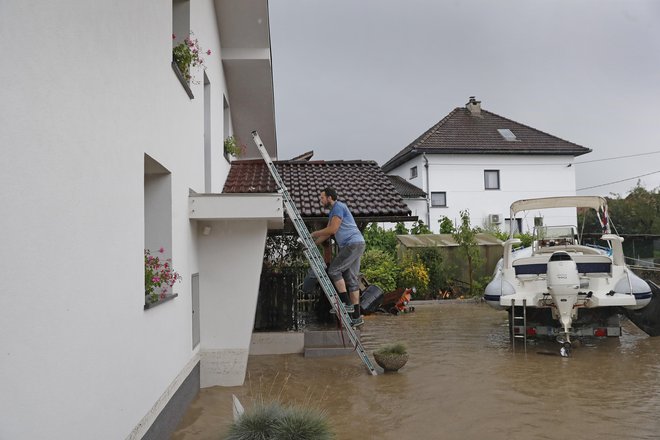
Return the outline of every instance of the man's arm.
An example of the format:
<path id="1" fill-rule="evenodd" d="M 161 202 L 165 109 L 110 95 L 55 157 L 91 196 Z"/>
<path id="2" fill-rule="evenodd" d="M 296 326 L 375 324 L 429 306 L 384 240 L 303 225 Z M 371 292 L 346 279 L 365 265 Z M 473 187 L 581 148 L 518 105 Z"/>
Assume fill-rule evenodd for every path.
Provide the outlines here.
<path id="1" fill-rule="evenodd" d="M 316 239 L 314 240 L 317 245 L 319 245 L 327 241 L 331 236 L 329 235 L 318 235 L 320 236 L 314 238 Z"/>
<path id="2" fill-rule="evenodd" d="M 326 240 L 337 232 L 340 226 L 342 221 L 341 217 L 333 216 L 329 221 L 327 226 L 325 228 L 312 232 L 311 234 L 313 238 L 317 239 L 324 238 L 321 241 L 315 240 L 317 244 L 321 243 Z"/>

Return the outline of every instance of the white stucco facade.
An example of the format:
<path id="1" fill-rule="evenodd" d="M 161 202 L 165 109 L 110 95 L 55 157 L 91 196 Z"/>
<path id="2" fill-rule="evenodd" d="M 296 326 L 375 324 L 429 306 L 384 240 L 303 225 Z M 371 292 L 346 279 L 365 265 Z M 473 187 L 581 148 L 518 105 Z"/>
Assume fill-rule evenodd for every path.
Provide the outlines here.
<path id="1" fill-rule="evenodd" d="M 439 232 L 439 221 L 444 215 L 456 223 L 460 223 L 460 211 L 469 210 L 472 225 L 482 227 L 492 222 L 491 213 L 499 216 L 499 228 L 504 231 L 509 231 L 507 220 L 510 216 L 509 209 L 512 202 L 521 199 L 530 198 L 575 195 L 575 168 L 568 165 L 574 162 L 574 156 L 468 154 L 428 154 L 418 155 L 387 173 L 400 176 L 412 184 L 421 188 L 430 195 L 435 192 L 445 192 L 446 206 L 442 207 L 431 206 L 429 212 L 423 204 L 415 202 L 415 211 L 421 220 L 428 224 L 434 232 Z M 552 225 L 575 224 L 576 214 L 574 209 L 562 209 L 544 215 L 544 225 Z M 484 171 L 493 170 L 499 171 L 499 189 L 485 189 Z M 523 231 L 530 232 L 534 225 L 534 214 L 529 214 L 525 218 L 519 216 Z M 417 167 L 417 177 L 411 179 L 411 167 Z"/>
<path id="2" fill-rule="evenodd" d="M 0 46 L 9 68 L 0 69 L 2 96 L 0 104 L 0 265 L 3 275 L 0 279 L 0 439 L 92 438 L 101 439 L 141 438 L 199 360 L 206 385 L 236 385 L 244 380 L 266 231 L 282 217 L 281 200 L 250 216 L 254 200 L 240 199 L 232 210 L 200 220 L 190 213 L 190 193 L 220 193 L 230 166 L 223 156 L 223 137 L 233 132 L 231 111 L 241 103 L 232 99 L 224 72 L 218 16 L 223 14 L 222 1 L 190 0 L 190 25 L 204 50 L 211 49 L 206 72 L 193 72 L 201 84 L 190 85 L 195 99 L 190 99 L 171 67 L 172 0 L 138 2 L 131 0 L 46 2 L 27 0 L 0 4 Z M 145 311 L 143 248 L 163 245 L 182 281 L 174 286 L 176 298 Z M 192 279 L 199 273 L 200 344 L 193 346 Z M 243 10 L 263 11 L 266 0 L 242 2 Z M 255 66 L 271 65 L 261 55 Z M 234 209 L 247 211 L 243 216 L 232 215 Z"/>

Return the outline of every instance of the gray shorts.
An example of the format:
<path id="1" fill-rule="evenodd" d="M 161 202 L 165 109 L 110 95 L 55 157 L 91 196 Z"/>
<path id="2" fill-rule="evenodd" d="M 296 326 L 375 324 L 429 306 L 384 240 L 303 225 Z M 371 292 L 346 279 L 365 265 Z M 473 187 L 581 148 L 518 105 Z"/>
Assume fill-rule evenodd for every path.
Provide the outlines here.
<path id="1" fill-rule="evenodd" d="M 347 292 L 359 291 L 359 286 L 357 278 L 360 271 L 360 260 L 366 246 L 363 242 L 348 245 L 339 249 L 339 252 L 333 260 L 328 268 L 328 275 L 331 280 L 335 282 L 343 278 L 346 284 Z"/>

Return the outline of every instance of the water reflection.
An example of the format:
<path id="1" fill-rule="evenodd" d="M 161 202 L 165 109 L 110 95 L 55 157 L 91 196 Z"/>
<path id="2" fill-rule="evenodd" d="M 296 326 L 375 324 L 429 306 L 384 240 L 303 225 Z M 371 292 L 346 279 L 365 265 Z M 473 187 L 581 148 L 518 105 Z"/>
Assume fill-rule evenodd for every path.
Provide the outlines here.
<path id="1" fill-rule="evenodd" d="M 282 402 L 319 406 L 327 411 L 338 438 L 429 439 L 590 439 L 594 438 L 657 439 L 660 426 L 657 416 L 660 409 L 660 338 L 649 338 L 626 321 L 621 338 L 583 340 L 570 359 L 554 355 L 559 345 L 551 341 L 530 343 L 526 351 L 511 352 L 507 331 L 506 314 L 481 304 L 456 303 L 418 306 L 415 313 L 400 315 L 368 316 L 361 338 L 368 353 L 383 343 L 402 342 L 409 346 L 410 360 L 399 373 L 370 376 L 357 356 L 323 359 L 306 359 L 299 355 L 250 357 L 249 376 L 243 387 L 205 389 L 200 392 L 174 437 L 179 440 L 222 438 L 231 419 L 231 394 L 236 394 L 247 407 L 260 399 L 279 398 Z"/>

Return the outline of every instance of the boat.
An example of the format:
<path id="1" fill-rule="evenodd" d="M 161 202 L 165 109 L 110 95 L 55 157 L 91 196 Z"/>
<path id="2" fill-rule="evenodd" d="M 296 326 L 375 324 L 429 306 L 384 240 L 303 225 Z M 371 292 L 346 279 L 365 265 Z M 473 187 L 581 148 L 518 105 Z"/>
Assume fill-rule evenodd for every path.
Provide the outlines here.
<path id="1" fill-rule="evenodd" d="M 619 314 L 622 310 L 635 311 L 643 309 L 649 304 L 653 296 L 650 285 L 626 267 L 622 244 L 623 238 L 612 232 L 606 199 L 596 196 L 567 196 L 518 200 L 510 206 L 510 218 L 514 220 L 519 212 L 537 213 L 558 208 L 579 208 L 596 213 L 602 232 L 601 238 L 607 246 L 581 244 L 576 225 L 543 225 L 542 217 L 535 217 L 532 246 L 517 248 L 522 241 L 510 235 L 503 245 L 503 256 L 496 266 L 492 279 L 485 289 L 484 300 L 493 308 L 509 311 L 509 327 L 512 337 L 529 337 L 542 336 L 555 337 L 562 345 L 561 355 L 570 353 L 571 338 L 579 336 L 621 336 Z"/>

